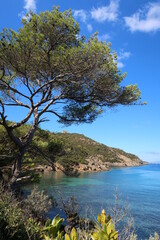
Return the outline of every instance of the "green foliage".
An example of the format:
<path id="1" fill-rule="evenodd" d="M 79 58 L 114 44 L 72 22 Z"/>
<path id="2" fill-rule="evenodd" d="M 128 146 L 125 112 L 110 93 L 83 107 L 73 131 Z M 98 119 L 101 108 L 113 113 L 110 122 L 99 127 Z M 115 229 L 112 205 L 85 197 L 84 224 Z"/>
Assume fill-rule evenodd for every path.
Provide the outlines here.
<path id="1" fill-rule="evenodd" d="M 65 240 L 78 240 L 78 234 L 75 228 L 72 228 L 70 235 L 70 236 L 67 234 L 65 234 Z"/>
<path id="2" fill-rule="evenodd" d="M 43 236 L 45 240 L 53 240 L 51 239 L 59 240 L 63 239 L 64 232 L 63 234 L 62 230 L 60 233 L 60 230 L 62 222 L 64 222 L 64 220 L 62 217 L 61 219 L 59 215 L 56 215 L 52 221 L 51 223 L 51 220 L 49 220 L 47 221 L 44 228 L 43 229 Z"/>
<path id="3" fill-rule="evenodd" d="M 10 70 L 9 74 L 2 69 L 0 72 L 0 78 L 3 84 L 0 85 L 0 89 L 3 93 L 1 98 L 4 102 L 8 101 L 7 97 L 10 98 L 19 93 L 15 90 L 20 80 L 30 91 L 33 102 L 42 91 L 41 101 L 38 100 L 38 108 L 53 98 L 53 105 L 57 104 L 65 99 L 62 115 L 59 115 L 56 109 L 50 112 L 59 117 L 59 121 L 66 124 L 85 122 L 92 122 L 97 116 L 103 112 L 103 107 L 112 107 L 118 104 L 126 105 L 136 103 L 140 98 L 140 92 L 136 85 L 122 86 L 121 83 L 125 76 L 117 69 L 116 56 L 111 52 L 110 45 L 102 41 L 98 41 L 97 33 L 93 35 L 86 41 L 82 38 L 76 38 L 80 31 L 78 23 L 73 19 L 71 11 L 60 12 L 59 8 L 55 8 L 51 11 L 45 11 L 38 14 L 30 13 L 29 18 L 22 20 L 23 26 L 17 32 L 11 29 L 3 29 L 0 35 L 0 66 Z M 26 102 L 21 104 L 15 101 L 22 108 Z M 52 82 L 42 86 L 54 78 Z M 8 86 L 11 92 L 7 92 Z M 59 96 L 53 96 L 59 92 Z"/>
<path id="4" fill-rule="evenodd" d="M 61 164 L 65 169 L 72 167 L 81 163 L 87 165 L 88 163 L 87 158 L 91 157 L 100 158 L 104 162 L 112 164 L 113 163 L 117 163 L 121 161 L 118 155 L 122 155 L 127 157 L 134 161 L 137 157 L 135 155 L 127 153 L 119 149 L 113 148 L 108 147 L 102 144 L 100 144 L 88 138 L 83 135 L 78 134 L 60 133 L 52 133 L 38 128 L 36 132 L 31 145 L 29 146 L 28 151 L 24 156 L 23 165 L 29 169 L 33 169 L 40 165 L 51 165 L 57 162 Z M 2 126 L 0 126 L 0 146 L 3 150 L 3 155 L 0 156 L 0 167 L 7 166 L 11 166 L 14 160 L 14 156 L 16 156 L 16 149 L 8 137 L 6 132 Z M 18 136 L 22 136 L 27 131 L 29 127 L 27 124 L 17 130 Z M 21 174 L 21 176 L 32 175 L 33 181 L 38 179 L 34 172 L 26 172 Z M 10 157 L 7 155 L 11 155 Z"/>
<path id="5" fill-rule="evenodd" d="M 44 190 L 40 191 L 39 192 L 37 186 L 36 188 L 35 186 L 30 195 L 28 195 L 26 200 L 24 200 L 24 202 L 25 206 L 29 208 L 32 213 L 35 217 L 40 217 L 45 218 L 46 214 L 51 208 L 53 205 L 53 199 L 52 199 L 46 194 L 45 194 Z"/>
<path id="6" fill-rule="evenodd" d="M 66 233 L 64 237 L 64 233 L 59 231 L 61 227 L 61 225 L 64 220 L 58 215 L 53 219 L 52 223 L 49 219 L 46 223 L 45 226 L 45 227 L 43 230 L 43 236 L 45 240 L 50 240 L 52 239 L 61 240 L 65 238 L 65 240 L 77 240 L 82 239 L 78 233 L 78 231 L 73 227 L 69 235 Z M 107 216 L 107 219 L 106 217 L 104 209 L 101 214 L 98 215 L 98 220 L 101 225 L 101 227 L 97 225 L 96 229 L 92 235 L 92 236 L 88 233 L 86 233 L 85 239 L 90 239 L 92 238 L 94 240 L 117 240 L 118 236 L 118 232 L 115 231 L 112 224 L 110 216 Z"/>
<path id="7" fill-rule="evenodd" d="M 120 154 L 124 156 L 128 157 L 132 160 L 133 160 L 138 157 L 132 154 L 129 154 L 123 151 L 120 152 L 120 150 L 115 148 L 111 148 L 99 143 L 94 141 L 91 139 L 79 134 L 60 133 L 56 136 L 63 139 L 65 143 L 64 150 L 64 154 L 60 156 L 56 156 L 56 161 L 57 161 L 65 167 L 67 167 L 67 165 L 73 166 L 80 163 L 88 165 L 87 164 L 89 163 L 85 160 L 90 157 L 94 157 L 98 159 L 100 159 L 104 162 L 112 164 L 113 163 L 118 163 L 122 161 L 118 156 Z"/>
<path id="8" fill-rule="evenodd" d="M 113 225 L 111 221 L 111 218 L 108 214 L 107 218 L 106 215 L 105 210 L 102 210 L 101 214 L 98 215 L 97 219 L 100 225 L 101 226 L 97 225 L 96 229 L 98 229 L 92 234 L 92 238 L 95 240 L 102 240 L 100 239 L 109 240 L 116 240 L 118 237 L 118 232 L 114 230 Z"/>
<path id="9" fill-rule="evenodd" d="M 54 138 L 56 139 L 52 139 L 52 140 L 48 142 L 48 146 L 47 147 L 49 152 L 52 152 L 52 154 L 57 154 L 62 152 L 64 148 L 64 141 L 63 141 L 59 138 Z"/>
<path id="10" fill-rule="evenodd" d="M 30 211 L 29 210 L 26 206 L 22 206 L 22 202 L 17 200 L 17 199 L 12 192 L 8 191 L 6 191 L 0 184 L 0 239 L 3 240 L 28 240 L 28 239 L 32 240 L 36 240 L 40 239 L 40 237 L 41 225 L 39 221 L 32 216 Z"/>

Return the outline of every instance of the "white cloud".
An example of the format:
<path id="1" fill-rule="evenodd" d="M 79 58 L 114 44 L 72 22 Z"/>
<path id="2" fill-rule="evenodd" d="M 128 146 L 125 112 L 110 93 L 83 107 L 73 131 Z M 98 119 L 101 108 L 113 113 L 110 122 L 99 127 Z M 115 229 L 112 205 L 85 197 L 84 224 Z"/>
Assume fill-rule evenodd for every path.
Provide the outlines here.
<path id="1" fill-rule="evenodd" d="M 117 58 L 119 60 L 128 59 L 131 55 L 131 53 L 123 50 L 121 50 L 118 55 Z"/>
<path id="2" fill-rule="evenodd" d="M 25 4 L 24 9 L 27 11 L 31 11 L 29 10 L 36 11 L 36 0 L 24 0 Z"/>
<path id="3" fill-rule="evenodd" d="M 81 9 L 79 10 L 73 10 L 73 15 L 75 18 L 79 18 L 80 20 L 81 21 L 85 23 L 87 18 L 87 14 L 85 10 Z"/>
<path id="4" fill-rule="evenodd" d="M 125 66 L 123 62 L 119 61 L 117 61 L 117 67 L 119 68 L 123 68 Z"/>
<path id="5" fill-rule="evenodd" d="M 93 28 L 91 24 L 87 24 L 87 28 L 89 32 L 92 32 L 93 30 Z"/>
<path id="6" fill-rule="evenodd" d="M 118 68 L 122 68 L 126 65 L 123 63 L 123 59 L 124 60 L 128 59 L 131 55 L 131 53 L 123 50 L 121 50 L 117 56 L 117 66 Z"/>
<path id="7" fill-rule="evenodd" d="M 137 31 L 146 32 L 155 32 L 159 30 L 160 30 L 160 2 L 155 2 L 157 3 L 150 3 L 146 6 L 145 6 L 144 10 L 139 10 L 131 16 L 129 17 L 124 17 L 125 23 L 128 28 L 129 26 L 130 31 L 133 32 Z"/>
<path id="8" fill-rule="evenodd" d="M 111 0 L 109 5 L 107 6 L 103 6 L 96 9 L 94 7 L 91 11 L 91 17 L 97 21 L 99 22 L 103 22 L 107 20 L 108 21 L 116 21 L 118 16 L 119 0 Z"/>
<path id="9" fill-rule="evenodd" d="M 101 41 L 107 41 L 112 38 L 111 37 L 109 34 L 104 34 L 102 35 L 98 35 L 98 40 Z"/>
<path id="10" fill-rule="evenodd" d="M 28 13 L 30 11 L 36 12 L 36 0 L 24 0 L 24 7 L 23 7 L 25 11 L 20 12 L 18 15 L 20 18 L 26 18 L 26 13 Z"/>

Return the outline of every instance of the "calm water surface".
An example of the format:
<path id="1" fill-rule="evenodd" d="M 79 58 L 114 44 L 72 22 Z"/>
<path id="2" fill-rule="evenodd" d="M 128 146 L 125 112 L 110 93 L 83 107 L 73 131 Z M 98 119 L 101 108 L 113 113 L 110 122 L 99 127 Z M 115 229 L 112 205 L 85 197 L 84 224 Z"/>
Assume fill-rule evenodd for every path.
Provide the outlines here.
<path id="1" fill-rule="evenodd" d="M 86 173 L 82 174 L 78 177 L 68 177 L 62 174 L 56 173 L 45 173 L 42 178 L 40 183 L 38 185 L 39 189 L 45 189 L 47 192 L 58 200 L 60 195 L 67 197 L 74 195 L 75 199 L 78 201 L 81 213 L 84 214 L 87 208 L 91 217 L 96 216 L 103 209 L 101 208 L 110 209 L 114 204 L 114 195 L 117 187 L 120 195 L 119 200 L 119 205 L 121 206 L 125 205 L 126 200 L 129 204 L 130 213 L 133 217 L 135 222 L 135 229 L 139 239 L 144 239 L 148 237 L 156 231 L 160 234 L 160 165 L 153 164 L 144 166 L 138 167 L 115 169 L 107 172 L 91 173 Z M 24 188 L 26 191 L 30 191 L 34 185 L 30 185 Z M 53 218 L 56 212 L 49 212 L 49 216 Z"/>

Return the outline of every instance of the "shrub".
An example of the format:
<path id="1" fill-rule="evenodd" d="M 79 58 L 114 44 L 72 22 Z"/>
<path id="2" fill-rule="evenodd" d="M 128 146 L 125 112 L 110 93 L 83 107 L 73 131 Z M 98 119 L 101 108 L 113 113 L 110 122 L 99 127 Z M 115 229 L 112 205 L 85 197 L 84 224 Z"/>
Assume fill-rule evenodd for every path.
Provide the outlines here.
<path id="1" fill-rule="evenodd" d="M 35 217 L 37 217 L 43 220 L 46 216 L 46 214 L 50 209 L 51 207 L 55 205 L 55 203 L 52 198 L 47 195 L 46 195 L 44 190 L 42 191 L 38 191 L 38 188 L 36 187 L 35 186 L 30 195 L 28 195 L 26 200 L 24 200 L 24 204 L 29 210 L 33 215 Z"/>
<path id="2" fill-rule="evenodd" d="M 28 240 L 28 239 L 32 240 L 36 240 L 40 239 L 40 235 L 41 225 L 37 220 L 29 216 L 28 210 L 27 212 L 25 208 L 22 208 L 21 203 L 21 202 L 17 200 L 13 193 L 9 191 L 4 189 L 2 185 L 0 185 L 0 239 L 3 240 Z"/>

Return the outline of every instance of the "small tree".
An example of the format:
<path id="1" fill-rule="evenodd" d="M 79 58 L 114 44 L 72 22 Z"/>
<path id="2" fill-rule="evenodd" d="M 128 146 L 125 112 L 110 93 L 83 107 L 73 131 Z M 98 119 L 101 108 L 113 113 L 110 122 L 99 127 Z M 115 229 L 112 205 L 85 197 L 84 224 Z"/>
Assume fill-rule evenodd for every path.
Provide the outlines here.
<path id="1" fill-rule="evenodd" d="M 91 123 L 101 113 L 104 107 L 112 107 L 119 104 L 126 105 L 135 104 L 140 98 L 140 92 L 136 85 L 122 86 L 121 83 L 126 74 L 121 74 L 117 68 L 116 57 L 111 53 L 109 44 L 101 41 L 99 42 L 97 36 L 93 36 L 87 41 L 83 38 L 79 38 L 79 26 L 72 16 L 71 11 L 60 12 L 57 7 L 50 12 L 46 11 L 39 14 L 30 13 L 28 17 L 22 19 L 23 27 L 16 31 L 9 29 L 4 29 L 0 36 L 0 114 L 1 119 L 0 123 L 6 130 L 9 137 L 18 148 L 18 155 L 14 163 L 10 185 L 15 182 L 20 173 L 23 157 L 30 143 L 39 124 L 46 121 L 45 114 L 50 113 L 58 117 L 58 121 L 65 124 L 80 123 Z M 13 108 L 17 107 L 26 109 L 27 113 L 21 121 L 14 123 L 7 122 L 6 109 L 9 107 Z M 34 122 L 28 131 L 23 137 L 16 134 L 18 128 L 27 123 L 30 119 Z"/>

